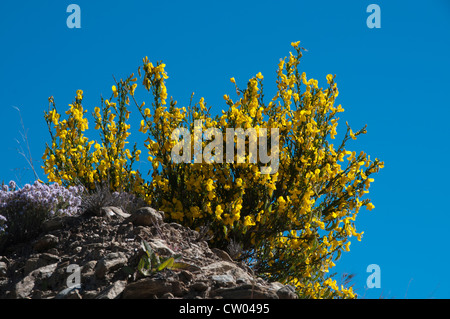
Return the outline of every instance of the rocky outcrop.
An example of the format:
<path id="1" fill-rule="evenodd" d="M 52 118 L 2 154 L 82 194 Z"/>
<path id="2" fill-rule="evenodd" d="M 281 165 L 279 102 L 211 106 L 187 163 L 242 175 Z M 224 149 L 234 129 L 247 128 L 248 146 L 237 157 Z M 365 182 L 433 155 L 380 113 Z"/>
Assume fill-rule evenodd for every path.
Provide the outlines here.
<path id="1" fill-rule="evenodd" d="M 270 283 L 258 278 L 246 264 L 235 262 L 226 252 L 216 248 L 211 249 L 198 232 L 174 223 L 165 223 L 163 213 L 148 207 L 142 208 L 130 215 L 115 207 L 104 207 L 97 216 L 58 217 L 44 223 L 41 235 L 32 242 L 8 247 L 0 258 L 0 298 L 49 298 L 66 299 L 167 298 L 205 299 L 209 298 L 244 299 L 296 299 L 297 295 L 292 287 L 275 282 Z M 137 270 L 139 261 L 145 253 L 141 246 L 142 241 L 147 242 L 155 253 L 162 258 L 177 255 L 183 266 L 182 269 L 164 269 L 145 276 Z"/>

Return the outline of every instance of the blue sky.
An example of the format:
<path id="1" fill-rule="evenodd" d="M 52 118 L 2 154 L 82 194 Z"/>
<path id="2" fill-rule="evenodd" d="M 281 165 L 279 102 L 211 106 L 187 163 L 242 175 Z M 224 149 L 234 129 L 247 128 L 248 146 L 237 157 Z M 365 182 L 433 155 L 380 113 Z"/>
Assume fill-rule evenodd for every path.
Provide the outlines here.
<path id="1" fill-rule="evenodd" d="M 265 87 L 268 98 L 275 81 L 275 71 L 279 59 L 289 54 L 291 41 L 299 41 L 308 50 L 301 63 L 302 70 L 325 86 L 327 73 L 335 74 L 340 94 L 337 101 L 346 109 L 341 115 L 337 139 L 344 134 L 346 120 L 356 130 L 367 124 L 368 133 L 349 146 L 351 150 L 362 150 L 385 161 L 385 167 L 376 177 L 369 194 L 376 208 L 370 212 L 362 210 L 356 221 L 357 231 L 364 231 L 362 242 L 352 241 L 351 250 L 336 263 L 335 271 L 355 273 L 355 289 L 364 298 L 450 298 L 446 268 L 450 261 L 447 239 L 450 216 L 448 201 L 449 160 L 450 152 L 448 124 L 450 113 L 449 91 L 450 85 L 450 0 L 413 1 L 360 0 L 344 1 L 136 1 L 73 1 L 46 1 L 2 2 L 0 22 L 0 120 L 2 153 L 0 159 L 0 180 L 7 182 L 12 179 L 22 184 L 35 180 L 26 162 L 18 153 L 16 139 L 20 139 L 20 119 L 13 105 L 20 108 L 28 135 L 33 158 L 39 162 L 49 137 L 43 114 L 48 106 L 47 98 L 52 95 L 61 110 L 71 103 L 78 88 L 84 91 L 84 106 L 91 110 L 100 104 L 100 96 L 110 96 L 114 76 L 120 79 L 135 71 L 146 55 L 151 61 L 164 60 L 169 77 L 167 81 L 168 93 L 182 105 L 187 105 L 192 91 L 197 101 L 202 96 L 216 113 L 224 107 L 223 94 L 233 94 L 234 87 L 228 79 L 235 77 L 238 85 L 244 86 L 247 80 L 260 72 L 265 76 Z M 371 29 L 366 26 L 367 6 L 373 2 L 381 7 L 381 29 Z M 81 7 L 81 29 L 68 29 L 66 7 L 73 2 Z M 368 264 L 379 264 L 381 271 L 381 288 L 366 289 L 367 268 Z"/>

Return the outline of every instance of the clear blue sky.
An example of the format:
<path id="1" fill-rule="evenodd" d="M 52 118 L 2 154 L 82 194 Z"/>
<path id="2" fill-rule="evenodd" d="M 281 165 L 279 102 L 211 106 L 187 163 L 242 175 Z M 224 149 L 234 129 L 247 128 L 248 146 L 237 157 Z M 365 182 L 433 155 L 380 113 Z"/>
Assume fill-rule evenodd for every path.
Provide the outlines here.
<path id="1" fill-rule="evenodd" d="M 73 100 L 77 88 L 85 91 L 84 105 L 91 111 L 100 104 L 100 95 L 110 96 L 113 74 L 118 79 L 136 71 L 145 55 L 152 61 L 162 60 L 166 63 L 168 94 L 184 105 L 188 104 L 191 92 L 195 92 L 196 101 L 203 96 L 217 113 L 224 106 L 222 94 L 233 94 L 233 86 L 229 80 L 233 76 L 242 87 L 249 78 L 262 71 L 267 89 L 274 84 L 276 66 L 280 58 L 289 54 L 291 41 L 300 41 L 308 50 L 301 64 L 302 70 L 325 86 L 327 73 L 335 74 L 340 92 L 338 101 L 345 109 L 338 127 L 338 139 L 344 132 L 346 120 L 355 130 L 368 124 L 368 133 L 349 146 L 353 150 L 362 150 L 385 161 L 385 168 L 376 176 L 369 195 L 376 207 L 372 212 L 362 210 L 356 222 L 358 231 L 364 231 L 363 241 L 352 240 L 351 251 L 343 255 L 335 271 L 355 273 L 355 290 L 366 298 L 450 298 L 447 267 L 450 262 L 448 243 L 450 212 L 448 201 L 449 160 L 450 72 L 450 0 L 414 1 L 359 0 L 347 1 L 142 1 L 96 1 L 74 0 L 69 1 L 9 1 L 0 3 L 0 116 L 1 139 L 0 180 L 7 182 L 12 179 L 22 184 L 35 180 L 25 161 L 18 153 L 16 139 L 20 139 L 19 116 L 13 105 L 21 109 L 34 159 L 40 160 L 49 137 L 43 115 L 48 105 L 47 98 L 53 95 L 60 110 Z M 365 289 L 368 265 L 375 263 L 381 267 L 381 289 Z M 68 29 L 66 7 L 73 2 L 81 7 L 81 29 Z M 381 7 L 381 29 L 368 29 L 366 7 L 373 2 Z"/>

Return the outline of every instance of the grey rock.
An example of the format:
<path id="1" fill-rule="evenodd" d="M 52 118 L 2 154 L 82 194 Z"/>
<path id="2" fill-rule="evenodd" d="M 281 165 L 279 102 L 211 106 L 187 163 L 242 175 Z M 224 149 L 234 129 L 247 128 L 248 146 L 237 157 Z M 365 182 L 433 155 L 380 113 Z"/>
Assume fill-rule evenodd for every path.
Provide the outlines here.
<path id="1" fill-rule="evenodd" d="M 97 299 L 114 299 L 118 298 L 125 288 L 127 283 L 125 280 L 120 280 L 122 281 L 117 281 L 112 284 L 109 286 L 103 291 L 98 295 L 94 298 Z"/>
<path id="2" fill-rule="evenodd" d="M 151 247 L 157 254 L 162 255 L 175 255 L 175 252 L 166 245 L 168 244 L 164 240 L 156 238 L 153 238 L 148 241 L 148 242 Z"/>
<path id="3" fill-rule="evenodd" d="M 161 296 L 160 299 L 174 299 L 175 297 L 172 293 L 168 292 L 170 293 L 166 293 Z"/>
<path id="4" fill-rule="evenodd" d="M 16 298 L 20 299 L 29 298 L 34 288 L 35 289 L 39 289 L 39 283 L 43 289 L 42 284 L 45 286 L 45 281 L 49 279 L 57 267 L 56 263 L 49 265 L 34 270 L 28 275 L 20 281 L 15 285 L 15 291 L 14 291 Z"/>
<path id="5" fill-rule="evenodd" d="M 203 267 L 201 267 L 201 270 L 206 273 L 224 273 L 230 270 L 237 268 L 238 267 L 234 264 L 230 262 L 224 261 L 220 261 L 218 262 L 214 262 L 207 265 Z"/>
<path id="6" fill-rule="evenodd" d="M 263 287 L 256 285 L 241 285 L 236 287 L 224 288 L 220 288 L 213 291 L 213 296 L 217 296 L 221 297 L 225 299 L 279 299 L 277 295 L 272 291 Z"/>
<path id="7" fill-rule="evenodd" d="M 78 293 L 78 295 L 80 298 L 73 298 L 74 291 L 78 290 L 82 287 L 79 285 L 72 287 L 68 287 L 59 292 L 55 297 L 55 299 L 81 299 L 81 296 Z"/>
<path id="8" fill-rule="evenodd" d="M 105 277 L 105 276 L 108 272 L 113 271 L 124 266 L 127 262 L 127 259 L 125 254 L 121 252 L 116 252 L 114 253 L 110 253 L 96 263 L 95 270 L 95 276 L 100 279 Z"/>
<path id="9" fill-rule="evenodd" d="M 0 256 L 0 299 L 9 298 L 106 299 L 131 298 L 190 298 L 194 299 L 217 298 L 261 299 L 274 298 L 297 298 L 294 288 L 280 283 L 270 283 L 257 276 L 248 265 L 233 261 L 227 252 L 219 249 L 210 248 L 207 242 L 199 238 L 199 233 L 176 223 L 164 223 L 164 214 L 148 207 L 142 208 L 134 214 L 128 216 L 116 207 L 104 207 L 102 216 L 83 215 L 66 218 L 55 218 L 46 222 L 46 229 L 52 233 L 45 232 L 33 242 L 23 244 L 12 249 L 4 256 Z M 142 240 L 146 240 L 155 252 L 161 257 L 179 255 L 180 268 L 166 269 L 146 277 L 137 271 L 137 266 L 144 253 L 141 246 Z M 80 288 L 67 288 L 69 274 L 66 269 L 71 263 L 80 266 Z"/>
<path id="10" fill-rule="evenodd" d="M 82 294 L 82 299 L 93 299 L 98 296 L 98 291 L 94 290 L 86 290 L 88 291 L 83 291 Z"/>
<path id="11" fill-rule="evenodd" d="M 236 283 L 239 284 L 250 284 L 251 282 L 248 278 L 244 277 L 240 277 L 236 278 Z"/>
<path id="12" fill-rule="evenodd" d="M 280 300 L 281 299 L 297 299 L 298 297 L 296 293 L 295 292 L 295 288 L 289 285 L 286 285 L 278 290 L 276 293 Z"/>
<path id="13" fill-rule="evenodd" d="M 193 280 L 194 276 L 191 272 L 186 270 L 182 270 L 178 276 L 181 281 L 187 284 L 189 283 Z"/>
<path id="14" fill-rule="evenodd" d="M 222 250 L 217 248 L 212 248 L 214 249 L 211 249 L 218 257 L 225 261 L 232 262 L 233 262 L 233 260 L 229 255 L 228 253 Z"/>
<path id="15" fill-rule="evenodd" d="M 78 289 L 77 289 L 70 291 L 67 295 L 65 299 L 78 299 L 76 300 L 82 299 L 82 296 L 80 294 Z"/>
<path id="16" fill-rule="evenodd" d="M 191 288 L 192 289 L 198 292 L 202 292 L 208 289 L 208 284 L 204 282 L 195 282 L 190 286 Z"/>
<path id="17" fill-rule="evenodd" d="M 59 241 L 57 237 L 53 235 L 49 234 L 46 234 L 45 236 L 37 240 L 34 245 L 34 249 L 39 252 L 42 252 L 54 247 L 58 244 Z"/>
<path id="18" fill-rule="evenodd" d="M 0 262 L 0 278 L 5 277 L 7 276 L 7 272 L 8 268 L 7 264 L 4 262 Z"/>
<path id="19" fill-rule="evenodd" d="M 123 292 L 123 299 L 145 299 L 152 298 L 159 295 L 163 295 L 167 293 L 172 293 L 172 283 L 168 281 L 163 279 L 153 278 L 145 278 L 138 281 L 131 283 L 127 285 Z"/>
<path id="20" fill-rule="evenodd" d="M 130 217 L 131 215 L 127 213 L 123 212 L 123 211 L 121 208 L 112 206 L 101 207 L 101 215 L 112 216 L 120 216 L 120 217 L 125 219 Z"/>
<path id="21" fill-rule="evenodd" d="M 210 278 L 218 284 L 224 286 L 230 285 L 234 283 L 235 283 L 235 279 L 230 275 L 214 275 Z"/>
<path id="22" fill-rule="evenodd" d="M 65 224 L 69 217 L 62 216 L 58 216 L 47 220 L 42 223 L 42 228 L 44 232 L 55 231 L 53 230 L 58 230 L 64 227 Z"/>
<path id="23" fill-rule="evenodd" d="M 85 263 L 81 269 L 81 273 L 84 274 L 93 274 L 94 272 L 95 267 L 97 263 L 98 262 L 94 260 L 88 261 L 90 262 Z"/>
<path id="24" fill-rule="evenodd" d="M 143 207 L 134 212 L 131 216 L 126 219 L 127 222 L 131 222 L 136 226 L 149 226 L 158 225 L 162 224 L 163 220 L 163 214 L 160 212 L 150 207 Z"/>
<path id="25" fill-rule="evenodd" d="M 60 258 L 58 256 L 47 253 L 43 253 L 41 254 L 33 255 L 28 259 L 27 260 L 24 267 L 24 273 L 27 274 L 31 272 L 36 269 L 52 264 L 60 262 Z"/>

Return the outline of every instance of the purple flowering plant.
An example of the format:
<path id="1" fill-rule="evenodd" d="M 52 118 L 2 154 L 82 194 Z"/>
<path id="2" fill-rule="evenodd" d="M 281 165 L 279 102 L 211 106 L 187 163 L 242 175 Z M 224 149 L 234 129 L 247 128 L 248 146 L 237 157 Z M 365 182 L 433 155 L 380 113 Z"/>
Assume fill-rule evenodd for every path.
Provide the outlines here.
<path id="1" fill-rule="evenodd" d="M 81 195 L 85 189 L 81 186 L 73 186 L 66 188 L 56 183 L 49 185 L 36 181 L 32 185 L 28 184 L 24 185 L 23 188 L 18 188 L 14 181 L 10 181 L 8 185 L 2 185 L 0 192 L 0 250 L 3 242 L 18 242 L 28 240 L 38 233 L 41 224 L 45 220 L 54 216 L 71 216 L 78 213 L 78 209 L 81 204 Z"/>

